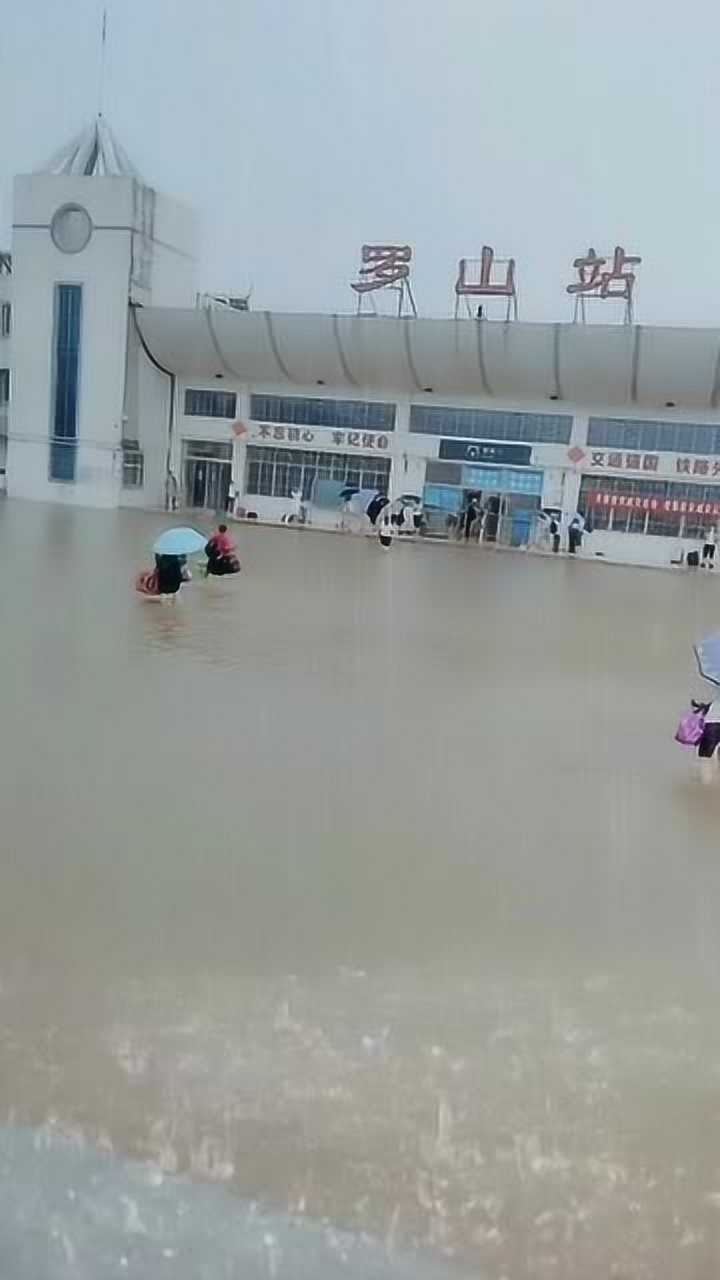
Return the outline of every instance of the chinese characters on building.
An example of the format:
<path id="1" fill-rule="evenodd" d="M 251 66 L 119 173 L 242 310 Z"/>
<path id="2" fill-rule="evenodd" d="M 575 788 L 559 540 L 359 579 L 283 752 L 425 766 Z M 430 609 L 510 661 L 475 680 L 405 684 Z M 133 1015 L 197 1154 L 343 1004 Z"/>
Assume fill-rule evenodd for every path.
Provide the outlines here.
<path id="1" fill-rule="evenodd" d="M 591 465 L 594 469 L 606 467 L 612 469 L 652 472 L 658 472 L 660 458 L 658 454 L 630 452 L 625 453 L 617 451 L 606 452 L 602 451 L 591 451 Z"/>
<path id="2" fill-rule="evenodd" d="M 605 300 L 611 299 L 625 301 L 624 316 L 626 323 L 632 323 L 634 289 L 636 278 L 635 272 L 630 269 L 640 264 L 642 260 L 640 256 L 627 254 L 622 246 L 616 246 L 613 254 L 612 263 L 608 266 L 608 258 L 597 254 L 596 250 L 590 246 L 586 255 L 574 259 L 573 265 L 578 274 L 578 280 L 566 287 L 567 293 L 575 298 L 574 319 L 585 321 L 585 300 L 588 296 Z"/>
<path id="3" fill-rule="evenodd" d="M 578 278 L 566 286 L 566 293 L 574 299 L 574 320 L 586 320 L 585 304 L 588 299 L 624 302 L 623 316 L 625 323 L 632 323 L 637 268 L 643 260 L 640 255 L 627 253 L 623 246 L 617 245 L 611 254 L 600 254 L 591 246 L 585 254 L 572 261 Z M 397 294 L 397 315 L 409 314 L 417 316 L 411 281 L 412 248 L 408 244 L 363 244 L 357 278 L 350 283 L 357 296 L 357 313 L 362 314 L 364 303 L 375 314 L 375 294 L 390 290 Z M 484 318 L 484 304 L 471 305 L 471 299 L 506 299 L 505 320 L 518 319 L 518 302 L 515 257 L 496 258 L 493 246 L 483 245 L 479 259 L 460 258 L 455 283 L 455 319 L 464 298 L 468 314 L 480 319 Z"/>
<path id="4" fill-rule="evenodd" d="M 330 445 L 368 450 L 386 450 L 390 447 L 388 435 L 366 432 L 334 430 L 318 433 L 310 429 L 298 427 L 261 425 L 255 431 L 255 439 L 280 443 L 308 445 L 316 444 L 322 450 Z"/>
<path id="5" fill-rule="evenodd" d="M 651 453 L 593 450 L 590 458 L 591 468 L 654 473 L 660 469 L 660 455 Z M 675 457 L 673 471 L 678 475 L 716 478 L 720 477 L 720 458 L 696 457 Z"/>
<path id="6" fill-rule="evenodd" d="M 360 315 L 364 298 L 368 296 L 372 303 L 372 296 L 376 291 L 390 289 L 396 292 L 398 296 L 397 315 L 401 316 L 406 306 L 415 317 L 417 313 L 410 280 L 410 265 L 412 258 L 412 248 L 408 245 L 376 244 L 364 244 L 361 250 L 361 265 L 358 271 L 358 279 L 352 282 L 351 286 L 358 296 L 358 313 Z"/>
<path id="7" fill-rule="evenodd" d="M 720 459 L 712 459 L 696 457 L 679 457 L 676 461 L 676 472 L 681 475 L 705 476 L 720 477 Z"/>
<path id="8" fill-rule="evenodd" d="M 460 259 L 458 266 L 458 275 L 455 285 L 456 302 L 455 307 L 455 318 L 457 318 L 461 298 L 465 298 L 469 310 L 469 298 L 507 298 L 506 320 L 511 319 L 511 310 L 517 320 L 517 294 L 515 276 L 515 258 L 495 260 L 493 248 L 487 245 L 482 248 L 480 261 L 464 258 Z M 483 309 L 481 304 L 477 309 L 476 318 L 483 319 Z M 504 267 L 504 280 L 497 268 Z M 493 274 L 493 264 L 497 269 Z"/>

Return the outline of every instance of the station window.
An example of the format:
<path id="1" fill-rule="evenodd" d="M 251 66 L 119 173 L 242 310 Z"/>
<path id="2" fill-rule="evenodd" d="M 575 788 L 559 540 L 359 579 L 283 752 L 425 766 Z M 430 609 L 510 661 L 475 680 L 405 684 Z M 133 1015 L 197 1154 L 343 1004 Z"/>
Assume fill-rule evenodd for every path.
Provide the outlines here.
<path id="1" fill-rule="evenodd" d="M 645 452 L 670 452 L 690 454 L 720 455 L 720 425 L 645 421 L 633 419 L 612 419 L 591 417 L 588 426 L 588 445 L 592 447 L 638 450 Z"/>
<path id="2" fill-rule="evenodd" d="M 55 289 L 54 338 L 53 345 L 54 357 L 49 476 L 52 481 L 71 482 L 75 481 L 77 449 L 79 394 L 79 367 L 82 323 L 82 287 L 78 285 L 58 284 Z"/>
<path id="3" fill-rule="evenodd" d="M 395 429 L 396 405 L 391 403 L 264 395 L 251 395 L 250 416 L 253 421 L 282 424 L 350 430 L 391 432 Z"/>
<path id="4" fill-rule="evenodd" d="M 412 405 L 410 413 L 410 432 L 450 437 L 454 436 L 463 438 L 508 441 L 523 443 L 553 443 L 566 444 L 570 442 L 573 418 L 569 415 L 539 414 L 519 412 L 502 412 L 423 405 Z"/>
<path id="5" fill-rule="evenodd" d="M 301 490 L 304 501 L 311 501 L 316 480 L 332 480 L 344 484 L 387 492 L 390 472 L 390 460 L 337 453 L 321 453 L 313 451 L 264 448 L 249 446 L 247 450 L 246 493 L 252 495 L 288 498 L 295 490 Z"/>
<path id="6" fill-rule="evenodd" d="M 235 392 L 231 392 L 212 389 L 186 389 L 184 411 L 186 416 L 200 416 L 204 417 L 234 419 L 236 415 L 237 396 Z"/>

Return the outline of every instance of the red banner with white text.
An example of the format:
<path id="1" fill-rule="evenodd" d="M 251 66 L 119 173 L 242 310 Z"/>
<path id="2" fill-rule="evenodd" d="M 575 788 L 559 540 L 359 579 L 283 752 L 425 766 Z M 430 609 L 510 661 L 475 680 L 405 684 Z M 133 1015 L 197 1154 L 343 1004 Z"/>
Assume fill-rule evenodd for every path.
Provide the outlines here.
<path id="1" fill-rule="evenodd" d="M 720 517 L 720 501 L 697 500 L 688 498 L 670 499 L 654 496 L 617 493 L 605 493 L 601 491 L 595 491 L 587 494 L 587 500 L 590 506 L 595 508 L 643 511 L 669 515 L 688 515 Z"/>

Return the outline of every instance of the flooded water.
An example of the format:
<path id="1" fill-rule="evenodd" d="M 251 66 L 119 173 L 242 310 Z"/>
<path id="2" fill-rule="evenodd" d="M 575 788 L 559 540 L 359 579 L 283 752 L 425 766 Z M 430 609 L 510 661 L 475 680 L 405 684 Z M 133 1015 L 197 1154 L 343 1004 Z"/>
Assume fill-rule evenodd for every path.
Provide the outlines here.
<path id="1" fill-rule="evenodd" d="M 720 944 L 720 789 L 702 788 L 672 733 L 696 681 L 690 643 L 720 621 L 720 580 L 449 547 L 397 544 L 387 553 L 363 539 L 287 530 L 240 528 L 241 580 L 192 582 L 175 607 L 141 600 L 129 587 L 162 520 L 148 515 L 77 512 L 6 502 L 0 505 L 3 759 L 0 774 L 0 1119 L 6 1130 L 0 1181 L 13 1182 L 13 1133 L 37 1149 L 79 1149 L 127 1174 L 137 1168 L 202 1195 L 215 1183 L 217 1220 L 256 1211 L 306 1232 L 314 1277 L 347 1275 L 341 1249 L 318 1262 L 312 1231 L 347 1233 L 369 1251 L 357 1274 L 416 1275 L 562 1280 L 705 1280 L 720 1266 Z M 85 1224 L 37 1199 L 34 1230 L 47 1230 L 47 1272 L 34 1257 L 28 1276 L 103 1275 Z M 152 1231 L 126 1187 L 133 1210 L 105 1225 L 123 1275 L 136 1275 L 120 1237 L 142 1242 Z M 273 1252 L 269 1227 L 257 1275 L 304 1275 L 297 1256 Z"/>

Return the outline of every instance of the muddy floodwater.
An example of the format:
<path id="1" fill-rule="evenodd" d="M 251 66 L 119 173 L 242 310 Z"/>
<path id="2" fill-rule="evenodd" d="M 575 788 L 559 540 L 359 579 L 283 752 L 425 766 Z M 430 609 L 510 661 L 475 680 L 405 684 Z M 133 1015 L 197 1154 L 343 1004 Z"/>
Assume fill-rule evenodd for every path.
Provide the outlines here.
<path id="1" fill-rule="evenodd" d="M 163 518 L 61 510 L 6 502 L 0 505 L 1 716 L 0 837 L 0 1183 L 28 1186 L 52 1169 L 42 1153 L 75 1153 L 67 1213 L 37 1193 L 26 1227 L 47 1236 L 36 1277 L 107 1274 L 89 1255 L 105 1229 L 121 1275 L 159 1274 L 134 1264 L 152 1233 L 148 1207 L 125 1187 L 89 1230 L 78 1152 L 113 1186 L 110 1169 L 215 1196 L 213 1214 L 238 1233 L 248 1212 L 313 1232 L 374 1251 L 353 1275 L 483 1276 L 490 1280 L 708 1280 L 720 1270 L 720 788 L 702 788 L 672 732 L 690 693 L 697 691 L 691 640 L 720 624 L 720 575 L 659 573 L 456 547 L 396 543 L 388 553 L 358 537 L 239 527 L 240 580 L 194 580 L 175 607 L 142 601 L 130 585 Z M 262 1275 L 306 1275 L 282 1248 L 283 1227 L 262 1229 Z M 340 1245 L 309 1273 L 332 1280 L 350 1265 Z M 172 1231 L 165 1221 L 164 1256 L 174 1267 Z"/>

